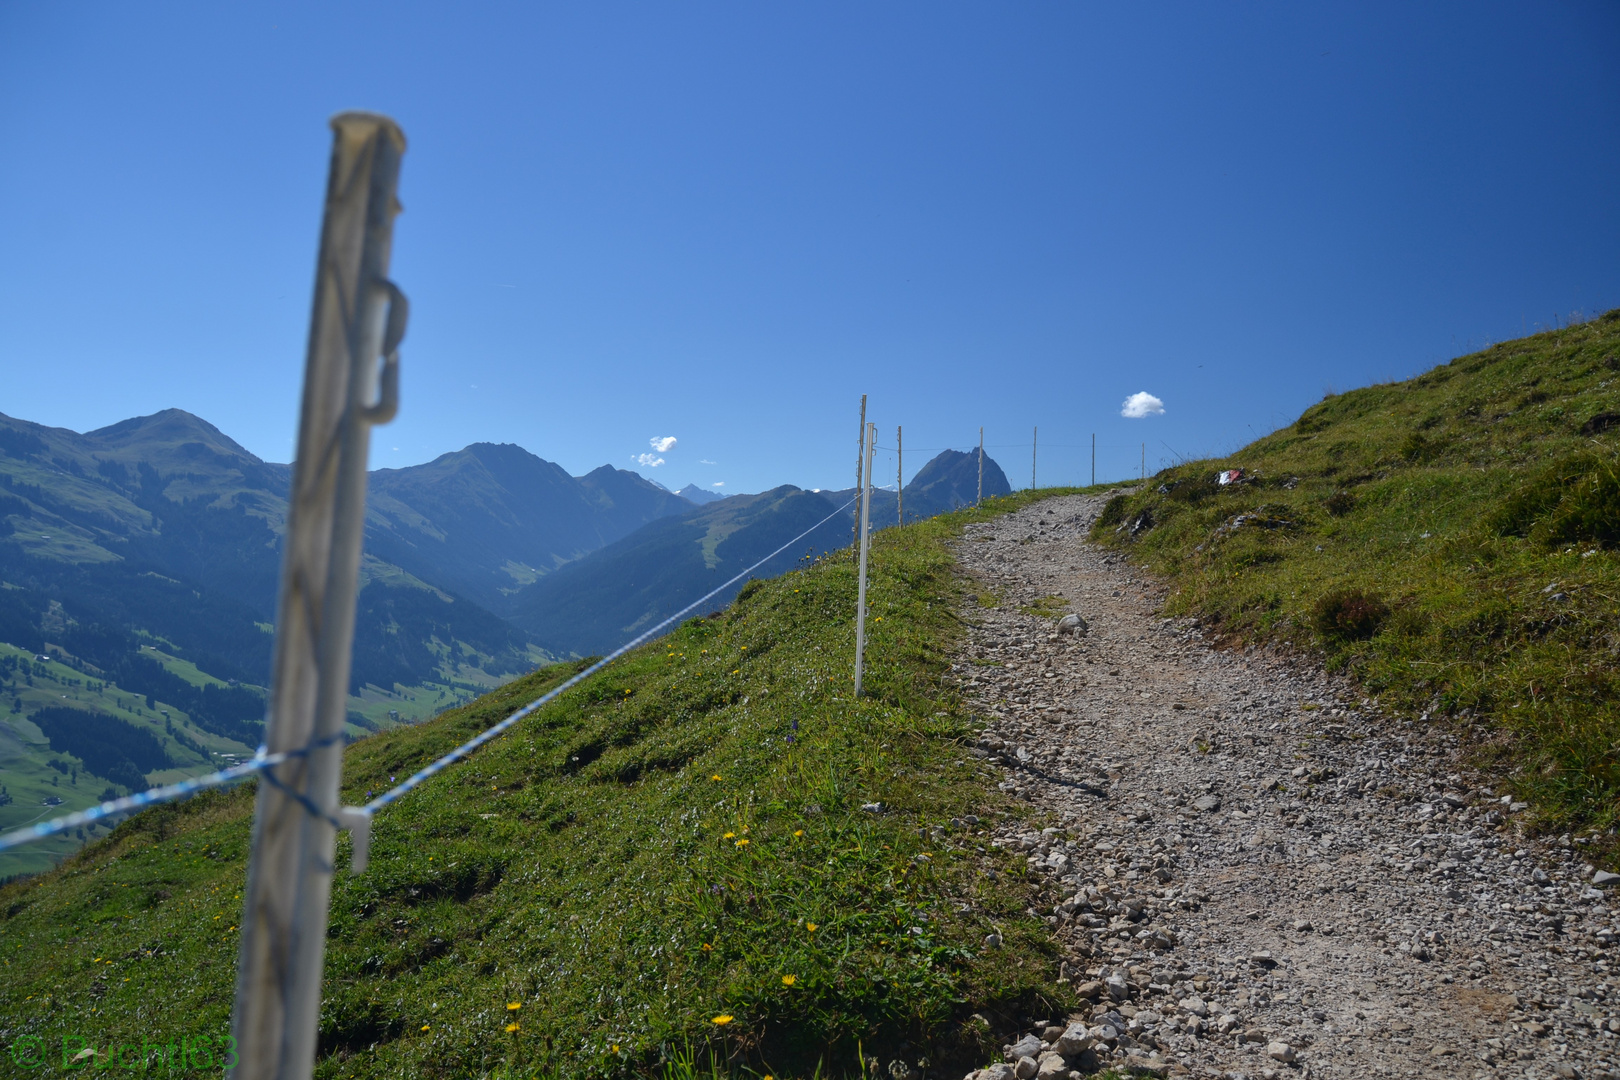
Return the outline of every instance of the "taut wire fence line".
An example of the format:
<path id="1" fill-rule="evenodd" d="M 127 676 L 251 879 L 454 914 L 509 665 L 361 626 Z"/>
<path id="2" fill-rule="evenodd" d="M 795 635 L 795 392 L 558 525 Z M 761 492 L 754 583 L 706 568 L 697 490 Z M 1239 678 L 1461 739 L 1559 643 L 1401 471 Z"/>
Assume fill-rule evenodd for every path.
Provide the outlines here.
<path id="1" fill-rule="evenodd" d="M 358 874 L 365 868 L 364 839 L 351 815 L 356 812 L 369 815 L 395 801 L 433 775 L 466 756 L 519 721 L 673 625 L 854 506 L 859 498 L 851 498 L 822 520 L 682 609 L 618 648 L 478 736 L 450 752 L 390 790 L 358 808 L 344 808 L 352 817 L 342 827 L 356 829 L 354 853 L 351 857 L 351 869 Z M 87 809 L 0 835 L 0 850 L 11 848 L 92 822 L 150 806 L 183 800 L 194 794 L 247 778 L 304 753 L 300 750 L 271 754 L 262 751 L 253 758 L 233 767 L 106 802 Z"/>
<path id="2" fill-rule="evenodd" d="M 857 501 L 852 498 L 820 521 L 706 594 L 649 629 L 461 746 L 453 750 L 398 785 L 355 810 L 368 816 L 395 801 L 430 777 L 499 735 L 524 718 L 671 626 L 762 566 L 839 516 Z M 363 872 L 363 863 L 354 873 Z M 360 849 L 357 838 L 356 853 Z"/>

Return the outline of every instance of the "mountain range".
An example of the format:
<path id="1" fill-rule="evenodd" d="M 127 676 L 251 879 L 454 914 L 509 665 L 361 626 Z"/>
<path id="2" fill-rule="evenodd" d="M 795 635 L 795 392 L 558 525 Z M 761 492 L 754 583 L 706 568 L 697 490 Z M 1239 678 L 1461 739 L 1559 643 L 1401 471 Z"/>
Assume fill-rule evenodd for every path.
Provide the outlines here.
<path id="1" fill-rule="evenodd" d="M 291 466 L 264 462 L 196 415 L 173 409 L 81 434 L 0 415 L 0 690 L 11 699 L 0 729 L 0 772 L 15 778 L 26 761 L 42 777 L 48 744 L 61 777 L 85 772 L 132 787 L 136 774 L 156 782 L 247 753 L 258 743 L 268 672 Z M 371 472 L 350 701 L 352 734 L 424 718 L 555 658 L 604 652 L 699 597 L 818 521 L 833 519 L 756 572 L 767 577 L 850 542 L 854 491 L 807 491 L 788 485 L 758 494 L 721 497 L 694 486 L 674 493 L 631 472 L 605 466 L 579 477 L 516 446 L 479 443 L 417 466 Z M 926 465 L 905 493 L 906 518 L 913 521 L 973 501 L 978 460 L 949 451 Z M 895 494 L 878 490 L 872 503 L 875 528 L 895 523 Z M 1001 469 L 985 459 L 985 494 L 1009 490 Z M 722 607 L 740 586 L 736 584 L 712 601 Z M 73 710 L 104 718 L 86 726 Z"/>
<path id="2" fill-rule="evenodd" d="M 858 489 L 808 491 L 786 485 L 757 495 L 738 495 L 716 500 L 680 517 L 657 520 L 536 582 L 507 610 L 511 619 L 545 649 L 563 654 L 605 652 L 695 601 L 807 529 L 813 530 L 792 548 L 772 557 L 752 575 L 770 578 L 852 542 Z M 893 490 L 874 489 L 869 513 L 874 530 L 898 524 L 901 504 L 907 521 L 917 521 L 973 503 L 979 494 L 978 454 L 946 450 L 927 463 L 900 496 Z M 984 462 L 984 496 L 998 496 L 1011 491 L 1003 471 L 987 455 Z M 711 603 L 716 610 L 728 604 L 745 583 L 738 582 L 716 594 Z"/>
<path id="3" fill-rule="evenodd" d="M 714 491 L 698 487 L 695 483 L 689 483 L 686 487 L 676 490 L 676 494 L 698 505 L 703 505 L 726 497 Z"/>
<path id="4" fill-rule="evenodd" d="M 558 567 L 598 549 L 659 518 L 684 514 L 695 508 L 692 502 L 634 474 L 605 465 L 579 478 L 517 446 L 480 443 L 412 468 L 376 470 L 369 477 L 367 553 L 499 613 L 509 611 L 515 594 Z"/>

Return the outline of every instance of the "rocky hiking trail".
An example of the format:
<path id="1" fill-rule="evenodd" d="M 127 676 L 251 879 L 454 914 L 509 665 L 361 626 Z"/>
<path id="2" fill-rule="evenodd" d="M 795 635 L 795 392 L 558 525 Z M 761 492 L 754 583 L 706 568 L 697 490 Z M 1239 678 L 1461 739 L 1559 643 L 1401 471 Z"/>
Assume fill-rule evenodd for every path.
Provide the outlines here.
<path id="1" fill-rule="evenodd" d="M 1054 497 L 966 531 L 957 554 L 981 592 L 965 614 L 974 628 L 953 672 L 991 722 L 975 751 L 1005 774 L 1000 786 L 1045 812 L 1051 827 L 985 826 L 992 843 L 1024 850 L 1052 905 L 1043 912 L 1065 954 L 1062 973 L 1093 1006 L 1070 1016 L 1030 1017 L 1003 1061 L 969 1075 L 980 1080 L 1052 1080 L 1098 1070 L 1203 1077 L 1620 1077 L 1620 985 L 1608 961 L 1617 933 L 1604 875 L 1583 859 L 1583 836 L 1529 840 L 1516 825 L 1521 807 L 1457 764 L 1457 733 L 1448 726 L 1389 716 L 1306 656 L 1218 648 L 1191 619 L 1160 618 L 1164 589 L 1086 538 L 1104 497 Z M 1059 634 L 1056 615 L 1077 612 L 1090 627 Z"/>

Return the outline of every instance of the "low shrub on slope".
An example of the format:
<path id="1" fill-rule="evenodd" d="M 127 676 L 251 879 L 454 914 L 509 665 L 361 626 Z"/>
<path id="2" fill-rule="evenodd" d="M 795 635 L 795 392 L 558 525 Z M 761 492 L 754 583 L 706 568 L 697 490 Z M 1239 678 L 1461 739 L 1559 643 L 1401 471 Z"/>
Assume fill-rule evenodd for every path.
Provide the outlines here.
<path id="1" fill-rule="evenodd" d="M 1095 529 L 1097 539 L 1123 547 L 1177 583 L 1171 612 L 1209 614 L 1228 634 L 1319 646 L 1389 705 L 1432 719 L 1460 718 L 1472 724 L 1482 761 L 1510 771 L 1514 788 L 1533 802 L 1545 828 L 1604 827 L 1614 823 L 1620 779 L 1620 310 L 1588 323 L 1500 345 L 1453 361 L 1414 379 L 1330 396 L 1285 427 L 1223 460 L 1190 463 L 1161 473 L 1133 495 L 1116 497 Z M 1242 482 L 1221 486 L 1218 471 L 1243 469 Z"/>
<path id="2" fill-rule="evenodd" d="M 1029 914 L 1033 887 L 962 818 L 1009 813 L 964 750 L 968 719 L 941 683 L 957 624 L 957 577 L 944 541 L 986 508 L 878 535 L 873 556 L 867 699 L 850 697 L 855 576 L 847 551 L 774 581 L 750 584 L 729 611 L 690 623 L 597 676 L 378 816 L 370 870 L 349 878 L 345 836 L 333 899 L 317 1076 L 629 1075 L 715 1057 L 725 1070 L 795 1075 L 856 1072 L 861 1051 L 940 1070 L 983 1055 L 993 1026 L 1064 1007 L 1051 941 Z M 139 815 L 44 879 L 0 890 L 0 1042 L 39 1037 L 47 1048 L 155 1044 L 228 1032 L 252 792 L 242 789 Z M 429 723 L 368 739 L 348 749 L 345 799 L 354 803 L 441 754 L 572 672 L 548 668 Z"/>

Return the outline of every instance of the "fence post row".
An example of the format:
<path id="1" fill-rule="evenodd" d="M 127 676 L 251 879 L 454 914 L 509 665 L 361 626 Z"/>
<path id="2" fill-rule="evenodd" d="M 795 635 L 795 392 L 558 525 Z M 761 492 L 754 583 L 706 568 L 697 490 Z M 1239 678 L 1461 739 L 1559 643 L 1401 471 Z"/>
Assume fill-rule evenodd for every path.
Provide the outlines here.
<path id="1" fill-rule="evenodd" d="M 864 473 L 866 481 L 860 490 L 858 595 L 857 600 L 856 641 L 856 651 L 854 681 L 856 698 L 861 697 L 864 662 L 865 631 L 867 608 L 867 576 L 870 535 L 871 466 L 873 446 L 875 439 L 875 425 L 868 425 L 864 433 Z"/>
<path id="2" fill-rule="evenodd" d="M 295 465 L 289 501 L 265 742 L 269 753 L 293 752 L 294 756 L 263 773 L 258 789 L 243 918 L 233 1029 L 239 1055 L 234 1080 L 307 1080 L 313 1070 L 336 830 L 340 820 L 356 827 L 357 850 L 370 816 L 338 809 L 344 726 L 362 542 L 370 427 L 393 418 L 398 398 L 398 348 L 407 306 L 388 276 L 398 175 L 406 140 L 393 120 L 377 114 L 349 111 L 331 119 L 334 135 L 319 252 Z"/>

